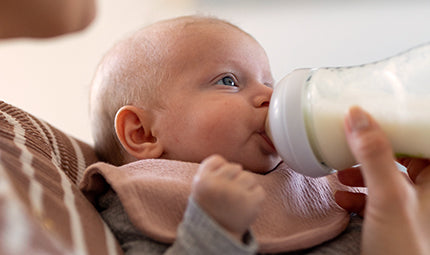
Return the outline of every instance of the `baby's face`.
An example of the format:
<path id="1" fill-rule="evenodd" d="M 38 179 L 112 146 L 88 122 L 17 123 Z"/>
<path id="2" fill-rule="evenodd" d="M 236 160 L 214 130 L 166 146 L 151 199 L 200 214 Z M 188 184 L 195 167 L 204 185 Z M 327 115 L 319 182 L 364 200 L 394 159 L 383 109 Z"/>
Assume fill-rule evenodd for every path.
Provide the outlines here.
<path id="1" fill-rule="evenodd" d="M 272 91 L 273 80 L 265 51 L 254 39 L 233 27 L 223 24 L 213 24 L 203 27 L 196 25 L 187 28 L 183 36 L 176 44 L 177 52 L 168 67 L 171 75 L 165 88 L 164 101 L 166 107 L 157 114 L 154 131 L 158 141 L 164 146 L 164 158 L 196 162 L 200 162 L 205 158 L 213 154 L 218 154 L 233 162 L 242 164 L 244 168 L 256 172 L 263 173 L 272 169 L 279 163 L 280 159 L 265 132 L 265 120 Z"/>

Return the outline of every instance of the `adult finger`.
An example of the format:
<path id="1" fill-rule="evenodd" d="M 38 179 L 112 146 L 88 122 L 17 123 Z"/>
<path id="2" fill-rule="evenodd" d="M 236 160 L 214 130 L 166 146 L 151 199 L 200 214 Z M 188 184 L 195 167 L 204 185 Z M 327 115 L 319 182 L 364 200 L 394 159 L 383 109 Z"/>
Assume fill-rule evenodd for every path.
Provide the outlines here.
<path id="1" fill-rule="evenodd" d="M 407 169 L 410 179 L 414 182 L 416 182 L 417 177 L 427 168 L 430 166 L 430 161 L 427 159 L 409 158 L 411 159 L 405 160 L 402 161 L 405 162 L 404 165 Z"/>
<path id="2" fill-rule="evenodd" d="M 366 194 L 360 193 L 356 193 L 345 191 L 337 191 L 334 196 L 337 204 L 344 209 L 349 212 L 354 212 L 360 215 L 360 216 L 364 216 L 364 213 L 366 201 Z"/>
<path id="3" fill-rule="evenodd" d="M 337 176 L 340 182 L 345 185 L 353 187 L 365 187 L 365 186 L 361 170 L 359 167 L 355 167 L 351 168 L 345 169 L 344 170 L 337 172 Z"/>
<path id="4" fill-rule="evenodd" d="M 388 139 L 373 118 L 359 107 L 355 106 L 356 107 L 351 107 L 345 119 L 345 133 L 351 150 L 356 159 L 361 165 L 363 176 L 370 193 L 372 189 L 382 189 L 383 191 L 387 191 L 393 187 L 405 181 L 404 178 L 397 169 L 394 160 L 394 156 Z"/>
<path id="5" fill-rule="evenodd" d="M 414 180 L 415 184 L 420 185 L 430 185 L 430 166 L 426 166 L 426 167 L 416 174 L 416 176 Z"/>

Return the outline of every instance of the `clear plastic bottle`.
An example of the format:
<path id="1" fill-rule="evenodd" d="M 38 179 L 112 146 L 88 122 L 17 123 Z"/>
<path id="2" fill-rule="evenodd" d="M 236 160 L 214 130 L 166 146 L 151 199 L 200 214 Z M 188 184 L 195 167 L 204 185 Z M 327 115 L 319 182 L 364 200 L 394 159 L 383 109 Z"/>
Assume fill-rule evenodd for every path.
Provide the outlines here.
<path id="1" fill-rule="evenodd" d="M 344 118 L 347 111 L 352 105 L 359 105 L 373 116 L 388 136 L 396 155 L 430 158 L 430 44 L 425 44 L 390 58 L 376 62 L 357 66 L 329 68 L 303 69 L 295 70 L 289 74 L 276 85 L 272 97 L 267 120 L 267 129 L 278 152 L 285 162 L 298 172 L 313 177 L 323 176 L 356 164 L 347 144 L 344 132 Z"/>

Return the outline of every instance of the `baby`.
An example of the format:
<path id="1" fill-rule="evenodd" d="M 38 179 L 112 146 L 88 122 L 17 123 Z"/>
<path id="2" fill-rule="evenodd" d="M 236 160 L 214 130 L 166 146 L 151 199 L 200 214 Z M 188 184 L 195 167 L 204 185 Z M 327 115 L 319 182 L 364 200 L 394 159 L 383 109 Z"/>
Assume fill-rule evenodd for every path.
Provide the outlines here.
<path id="1" fill-rule="evenodd" d="M 103 173 L 110 187 L 97 194 L 91 191 L 91 170 L 88 171 L 81 186 L 83 191 L 95 203 L 102 215 L 117 237 L 127 254 L 138 253 L 160 254 L 165 252 L 173 254 L 254 254 L 257 250 L 257 244 L 250 227 L 259 214 L 264 201 L 270 198 L 259 181 L 281 164 L 281 160 L 266 134 L 264 124 L 274 83 L 265 51 L 253 37 L 230 23 L 215 18 L 188 16 L 159 22 L 144 28 L 118 44 L 105 56 L 98 68 L 91 91 L 90 110 L 96 151 L 102 160 L 111 164 Z M 138 213 L 131 215 L 120 193 L 122 188 L 114 184 L 120 174 L 129 171 L 112 166 L 131 165 L 133 177 L 136 169 L 133 161 L 157 159 L 199 163 L 197 174 L 183 180 L 193 180 L 190 195 L 183 221 L 179 227 L 174 239 L 161 237 L 157 241 L 174 244 L 166 244 L 155 241 L 136 225 Z M 192 235 L 187 232 L 187 221 L 194 229 L 200 229 L 204 241 L 194 240 Z M 332 190 L 325 190 L 319 193 L 330 197 Z M 307 179 L 303 179 L 308 185 L 314 185 Z M 337 235 L 343 228 L 335 230 Z M 198 226 L 209 228 L 204 230 Z"/>

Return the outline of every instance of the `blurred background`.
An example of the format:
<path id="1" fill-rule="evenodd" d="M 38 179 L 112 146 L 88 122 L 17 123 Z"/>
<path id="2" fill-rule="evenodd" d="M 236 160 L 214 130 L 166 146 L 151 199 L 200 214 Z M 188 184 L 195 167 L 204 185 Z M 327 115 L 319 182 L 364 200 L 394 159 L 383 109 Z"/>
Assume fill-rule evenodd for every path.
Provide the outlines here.
<path id="1" fill-rule="evenodd" d="M 94 71 L 103 54 L 118 40 L 147 24 L 162 19 L 191 14 L 213 15 L 226 19 L 242 28 L 256 38 L 266 50 L 270 59 L 274 77 L 277 81 L 296 68 L 309 67 L 356 65 L 374 61 L 393 55 L 410 48 L 430 41 L 430 1 L 423 0 L 248 0 L 99 0 L 98 4 L 98 12 L 95 22 L 83 32 L 47 40 L 34 40 L 24 39 L 0 41 L 0 99 L 19 107 L 47 121 L 67 133 L 92 144 L 88 116 L 88 92 Z"/>

